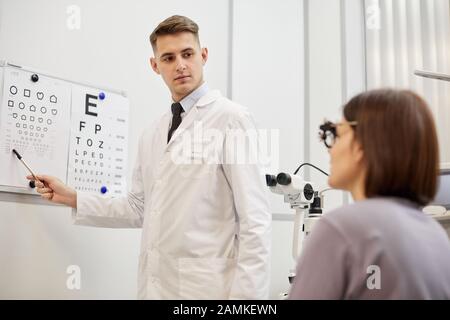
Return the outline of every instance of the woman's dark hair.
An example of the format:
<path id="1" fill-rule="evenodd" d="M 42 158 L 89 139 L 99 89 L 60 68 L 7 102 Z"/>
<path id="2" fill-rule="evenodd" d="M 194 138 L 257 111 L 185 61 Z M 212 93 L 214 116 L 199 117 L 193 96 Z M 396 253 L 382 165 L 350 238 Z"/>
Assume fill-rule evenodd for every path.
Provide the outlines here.
<path id="1" fill-rule="evenodd" d="M 432 201 L 437 190 L 437 177 L 439 170 L 439 150 L 436 130 L 432 114 L 426 102 L 415 93 L 405 90 L 397 90 L 384 89 L 370 91 L 360 94 L 353 98 L 344 106 L 343 113 L 346 121 L 357 121 L 358 125 L 354 127 L 356 139 L 362 146 L 367 169 L 367 174 L 365 184 L 365 193 L 368 198 L 378 196 L 399 197 L 408 199 L 420 205 L 425 205 Z"/>

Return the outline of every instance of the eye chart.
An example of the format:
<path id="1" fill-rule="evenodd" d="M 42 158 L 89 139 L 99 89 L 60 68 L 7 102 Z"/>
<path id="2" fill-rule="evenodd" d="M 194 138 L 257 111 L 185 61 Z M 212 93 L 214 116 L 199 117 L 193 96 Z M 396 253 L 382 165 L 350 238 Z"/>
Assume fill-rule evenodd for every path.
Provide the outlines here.
<path id="1" fill-rule="evenodd" d="M 24 178 L 28 173 L 24 167 L 10 151 L 15 148 L 19 153 L 23 155 L 29 164 L 37 172 L 48 172 L 65 180 L 67 168 L 69 132 L 67 129 L 70 123 L 70 87 L 61 81 L 43 76 L 36 82 L 31 81 L 32 73 L 13 68 L 6 68 L 4 74 L 0 129 L 0 164 L 0 185 L 4 185 L 22 188 L 28 188 L 28 181 Z"/>
<path id="2" fill-rule="evenodd" d="M 77 190 L 93 192 L 109 193 L 113 195 L 119 195 L 124 194 L 126 187 L 128 116 L 128 100 L 121 95 L 102 92 L 99 93 L 98 89 L 79 86 L 74 86 L 72 92 L 72 105 L 77 106 L 72 109 L 71 132 L 68 184 Z"/>
<path id="3" fill-rule="evenodd" d="M 0 61 L 0 119 L 0 191 L 4 191 L 31 194 L 38 194 L 29 185 L 25 177 L 29 174 L 25 167 L 12 153 L 12 149 L 16 149 L 35 173 L 55 176 L 76 190 L 109 195 L 121 195 L 126 193 L 128 118 L 129 102 L 123 93 L 62 79 Z"/>

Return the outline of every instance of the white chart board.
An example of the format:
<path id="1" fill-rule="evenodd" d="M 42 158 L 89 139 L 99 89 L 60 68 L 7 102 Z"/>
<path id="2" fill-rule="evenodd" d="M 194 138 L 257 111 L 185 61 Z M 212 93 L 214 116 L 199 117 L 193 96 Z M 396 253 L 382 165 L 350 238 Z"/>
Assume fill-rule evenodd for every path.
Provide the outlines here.
<path id="1" fill-rule="evenodd" d="M 11 149 L 16 149 L 35 173 L 54 175 L 77 190 L 110 195 L 122 195 L 126 193 L 126 182 L 129 102 L 124 93 L 59 78 L 31 69 L 10 64 L 6 62 L 0 62 L 0 191 L 30 194 L 37 194 L 25 178 L 29 173 L 26 168 L 14 155 Z"/>

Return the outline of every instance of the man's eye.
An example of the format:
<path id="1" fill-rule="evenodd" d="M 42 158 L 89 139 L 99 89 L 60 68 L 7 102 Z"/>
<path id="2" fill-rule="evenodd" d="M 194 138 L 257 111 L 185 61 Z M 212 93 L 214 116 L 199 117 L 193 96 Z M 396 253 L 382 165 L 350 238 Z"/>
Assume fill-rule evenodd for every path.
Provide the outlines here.
<path id="1" fill-rule="evenodd" d="M 189 52 L 188 53 L 184 53 L 183 56 L 184 58 L 188 58 L 192 56 L 193 54 Z"/>
<path id="2" fill-rule="evenodd" d="M 162 59 L 164 63 L 165 62 L 169 62 L 173 61 L 173 57 L 172 56 L 168 56 L 166 57 L 165 57 Z"/>

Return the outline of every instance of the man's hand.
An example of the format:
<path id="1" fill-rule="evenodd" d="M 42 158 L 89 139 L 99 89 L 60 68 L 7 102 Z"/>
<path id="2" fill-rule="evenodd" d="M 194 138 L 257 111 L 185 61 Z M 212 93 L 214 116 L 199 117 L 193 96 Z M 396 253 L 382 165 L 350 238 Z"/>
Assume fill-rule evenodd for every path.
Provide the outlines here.
<path id="1" fill-rule="evenodd" d="M 62 181 L 57 178 L 52 176 L 42 175 L 35 175 L 39 181 L 36 182 L 33 176 L 29 175 L 27 179 L 35 181 L 35 185 L 38 193 L 44 198 L 52 202 L 66 205 L 76 209 L 77 205 L 77 194 L 75 190 L 65 185 Z"/>

